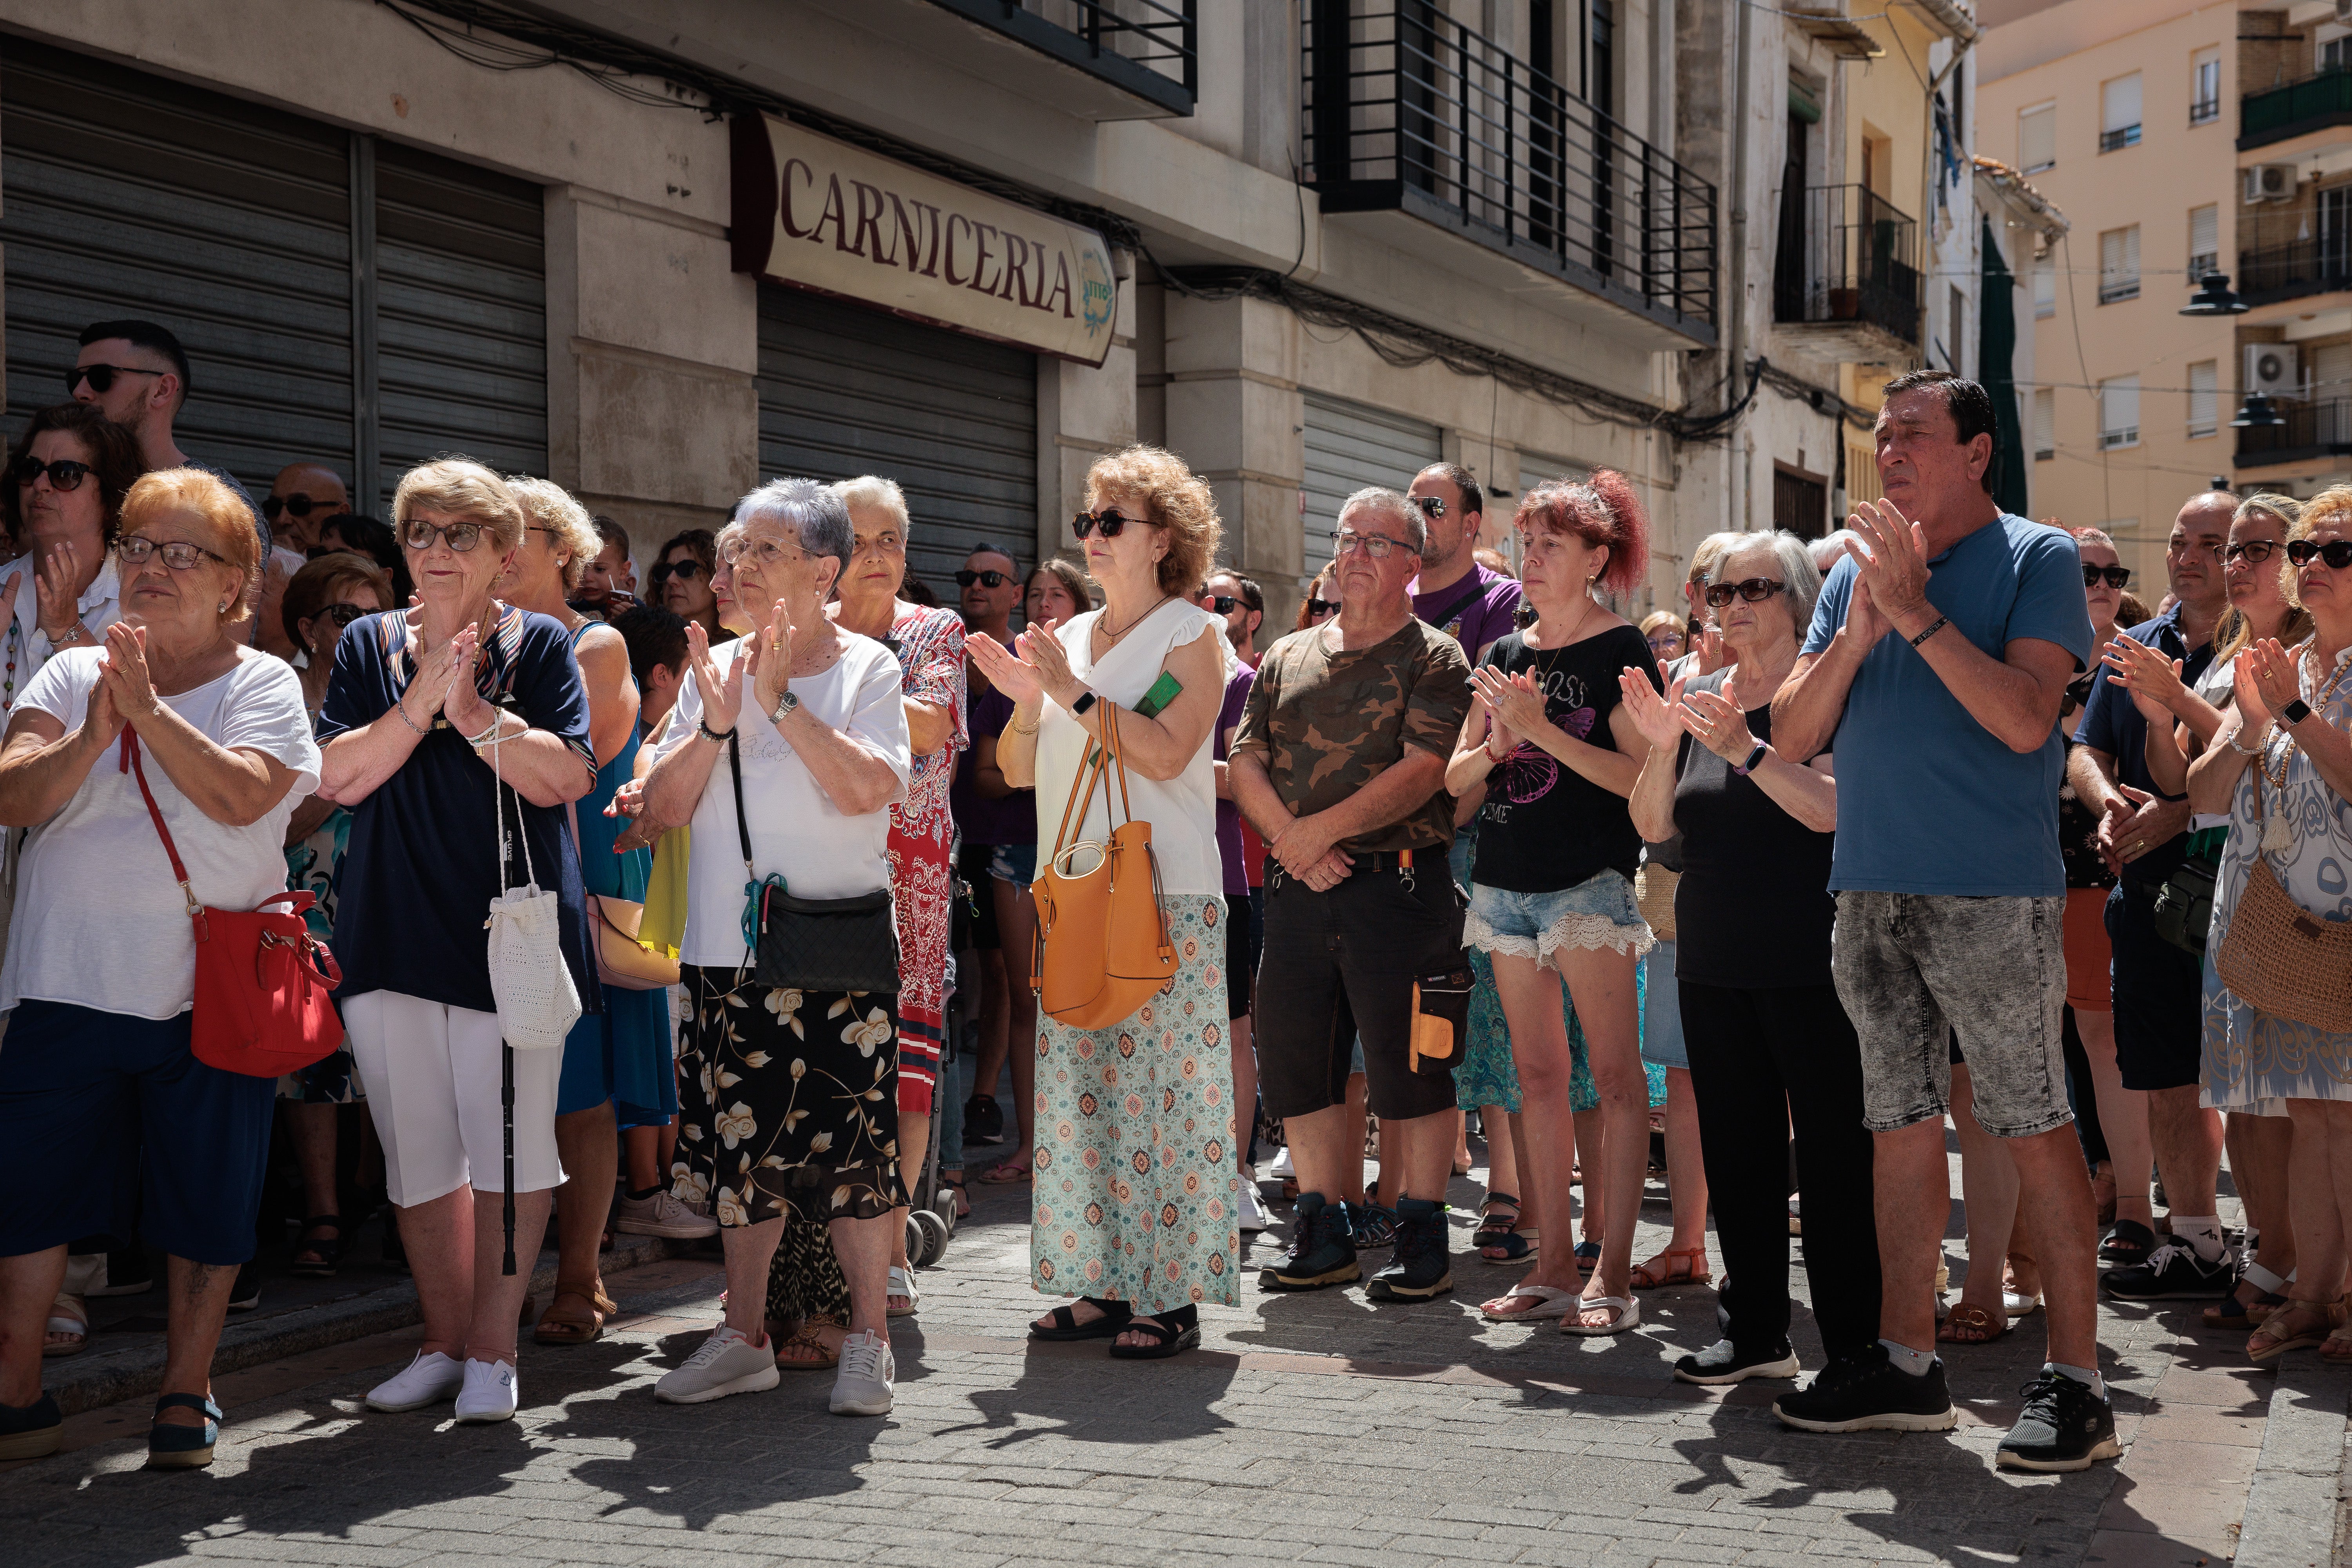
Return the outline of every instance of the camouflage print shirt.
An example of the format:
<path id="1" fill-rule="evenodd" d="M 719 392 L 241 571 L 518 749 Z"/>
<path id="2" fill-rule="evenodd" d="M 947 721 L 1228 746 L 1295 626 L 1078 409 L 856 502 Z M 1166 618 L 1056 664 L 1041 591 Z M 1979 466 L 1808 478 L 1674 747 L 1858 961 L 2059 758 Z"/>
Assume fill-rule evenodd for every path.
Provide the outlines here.
<path id="1" fill-rule="evenodd" d="M 1469 666 L 1459 644 L 1447 633 L 1414 619 L 1372 647 L 1338 652 L 1336 623 L 1296 632 L 1273 644 L 1262 659 L 1233 747 L 1234 753 L 1257 752 L 1283 802 L 1302 816 L 1332 807 L 1356 794 L 1412 746 L 1449 760 L 1471 705 Z M 1423 804 L 1399 822 L 1341 841 L 1339 847 L 1349 853 L 1444 848 L 1454 839 L 1453 800 L 1440 784 Z"/>

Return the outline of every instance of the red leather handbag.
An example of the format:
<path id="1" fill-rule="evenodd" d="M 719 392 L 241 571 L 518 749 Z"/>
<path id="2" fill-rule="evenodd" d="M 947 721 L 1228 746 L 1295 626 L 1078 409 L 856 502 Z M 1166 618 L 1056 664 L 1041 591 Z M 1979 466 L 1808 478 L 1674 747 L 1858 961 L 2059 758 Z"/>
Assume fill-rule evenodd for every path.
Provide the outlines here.
<path id="1" fill-rule="evenodd" d="M 186 900 L 196 944 L 192 1048 L 198 1060 L 226 1072 L 270 1079 L 312 1065 L 341 1047 L 345 1031 L 330 996 L 341 981 L 341 970 L 327 945 L 310 932 L 303 914 L 316 900 L 309 890 L 289 890 L 251 911 L 226 910 L 202 906 L 194 896 L 189 876 L 142 772 L 135 733 L 125 727 L 119 769 L 132 772 Z"/>

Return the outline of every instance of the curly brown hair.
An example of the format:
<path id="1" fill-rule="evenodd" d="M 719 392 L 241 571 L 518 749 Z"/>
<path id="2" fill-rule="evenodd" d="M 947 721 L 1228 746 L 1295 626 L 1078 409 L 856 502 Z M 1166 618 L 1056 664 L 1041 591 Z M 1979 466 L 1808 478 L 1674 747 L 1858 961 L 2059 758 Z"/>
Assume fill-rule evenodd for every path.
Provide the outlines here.
<path id="1" fill-rule="evenodd" d="M 1147 495 L 1152 521 L 1166 530 L 1170 547 L 1157 566 L 1158 584 L 1163 593 L 1181 595 L 1201 582 L 1222 541 L 1223 530 L 1216 503 L 1206 482 L 1195 476 L 1182 458 L 1162 447 L 1137 445 L 1096 459 L 1087 474 L 1086 489 L 1090 506 L 1106 489 L 1130 490 Z"/>
<path id="2" fill-rule="evenodd" d="M 0 502 L 12 554 L 31 549 L 25 532 L 21 486 L 13 481 L 15 464 L 27 454 L 35 436 L 49 431 L 61 431 L 76 437 L 91 455 L 91 469 L 100 485 L 103 514 L 102 535 L 110 544 L 119 531 L 121 509 L 131 488 L 148 469 L 133 430 L 109 419 L 93 405 L 71 402 L 46 407 L 35 413 L 8 453 L 9 481 L 0 485 Z"/>

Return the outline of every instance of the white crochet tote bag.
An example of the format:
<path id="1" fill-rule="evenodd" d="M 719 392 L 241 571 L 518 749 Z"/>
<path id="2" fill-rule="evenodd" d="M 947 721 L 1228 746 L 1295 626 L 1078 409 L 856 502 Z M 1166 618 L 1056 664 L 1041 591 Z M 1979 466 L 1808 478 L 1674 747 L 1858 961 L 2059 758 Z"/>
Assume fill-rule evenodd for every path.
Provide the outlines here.
<path id="1" fill-rule="evenodd" d="M 498 768 L 499 742 L 491 742 L 502 892 L 490 901 L 487 919 L 488 971 L 505 1043 L 518 1049 L 561 1049 L 583 1009 L 561 949 L 559 893 L 538 888 L 530 858 L 527 829 L 518 800 L 518 834 L 521 838 L 527 881 L 520 889 L 505 887 L 508 844 L 503 811 L 504 787 Z"/>

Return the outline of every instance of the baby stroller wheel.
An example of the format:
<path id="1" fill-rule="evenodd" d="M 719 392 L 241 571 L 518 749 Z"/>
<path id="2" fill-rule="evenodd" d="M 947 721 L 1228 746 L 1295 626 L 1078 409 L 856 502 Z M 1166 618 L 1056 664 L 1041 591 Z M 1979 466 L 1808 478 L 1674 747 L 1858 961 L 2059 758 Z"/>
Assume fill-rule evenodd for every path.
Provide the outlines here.
<path id="1" fill-rule="evenodd" d="M 940 1215 L 928 1210 L 918 1210 L 909 1215 L 910 1226 L 920 1231 L 924 1238 L 924 1262 L 926 1266 L 935 1266 L 940 1261 L 947 1248 L 951 1232 L 950 1223 Z M 910 1246 L 910 1260 L 914 1254 Z"/>
<path id="2" fill-rule="evenodd" d="M 929 1260 L 929 1235 L 919 1223 L 915 1213 L 910 1212 L 906 1222 L 905 1247 L 909 1267 L 921 1267 Z"/>

